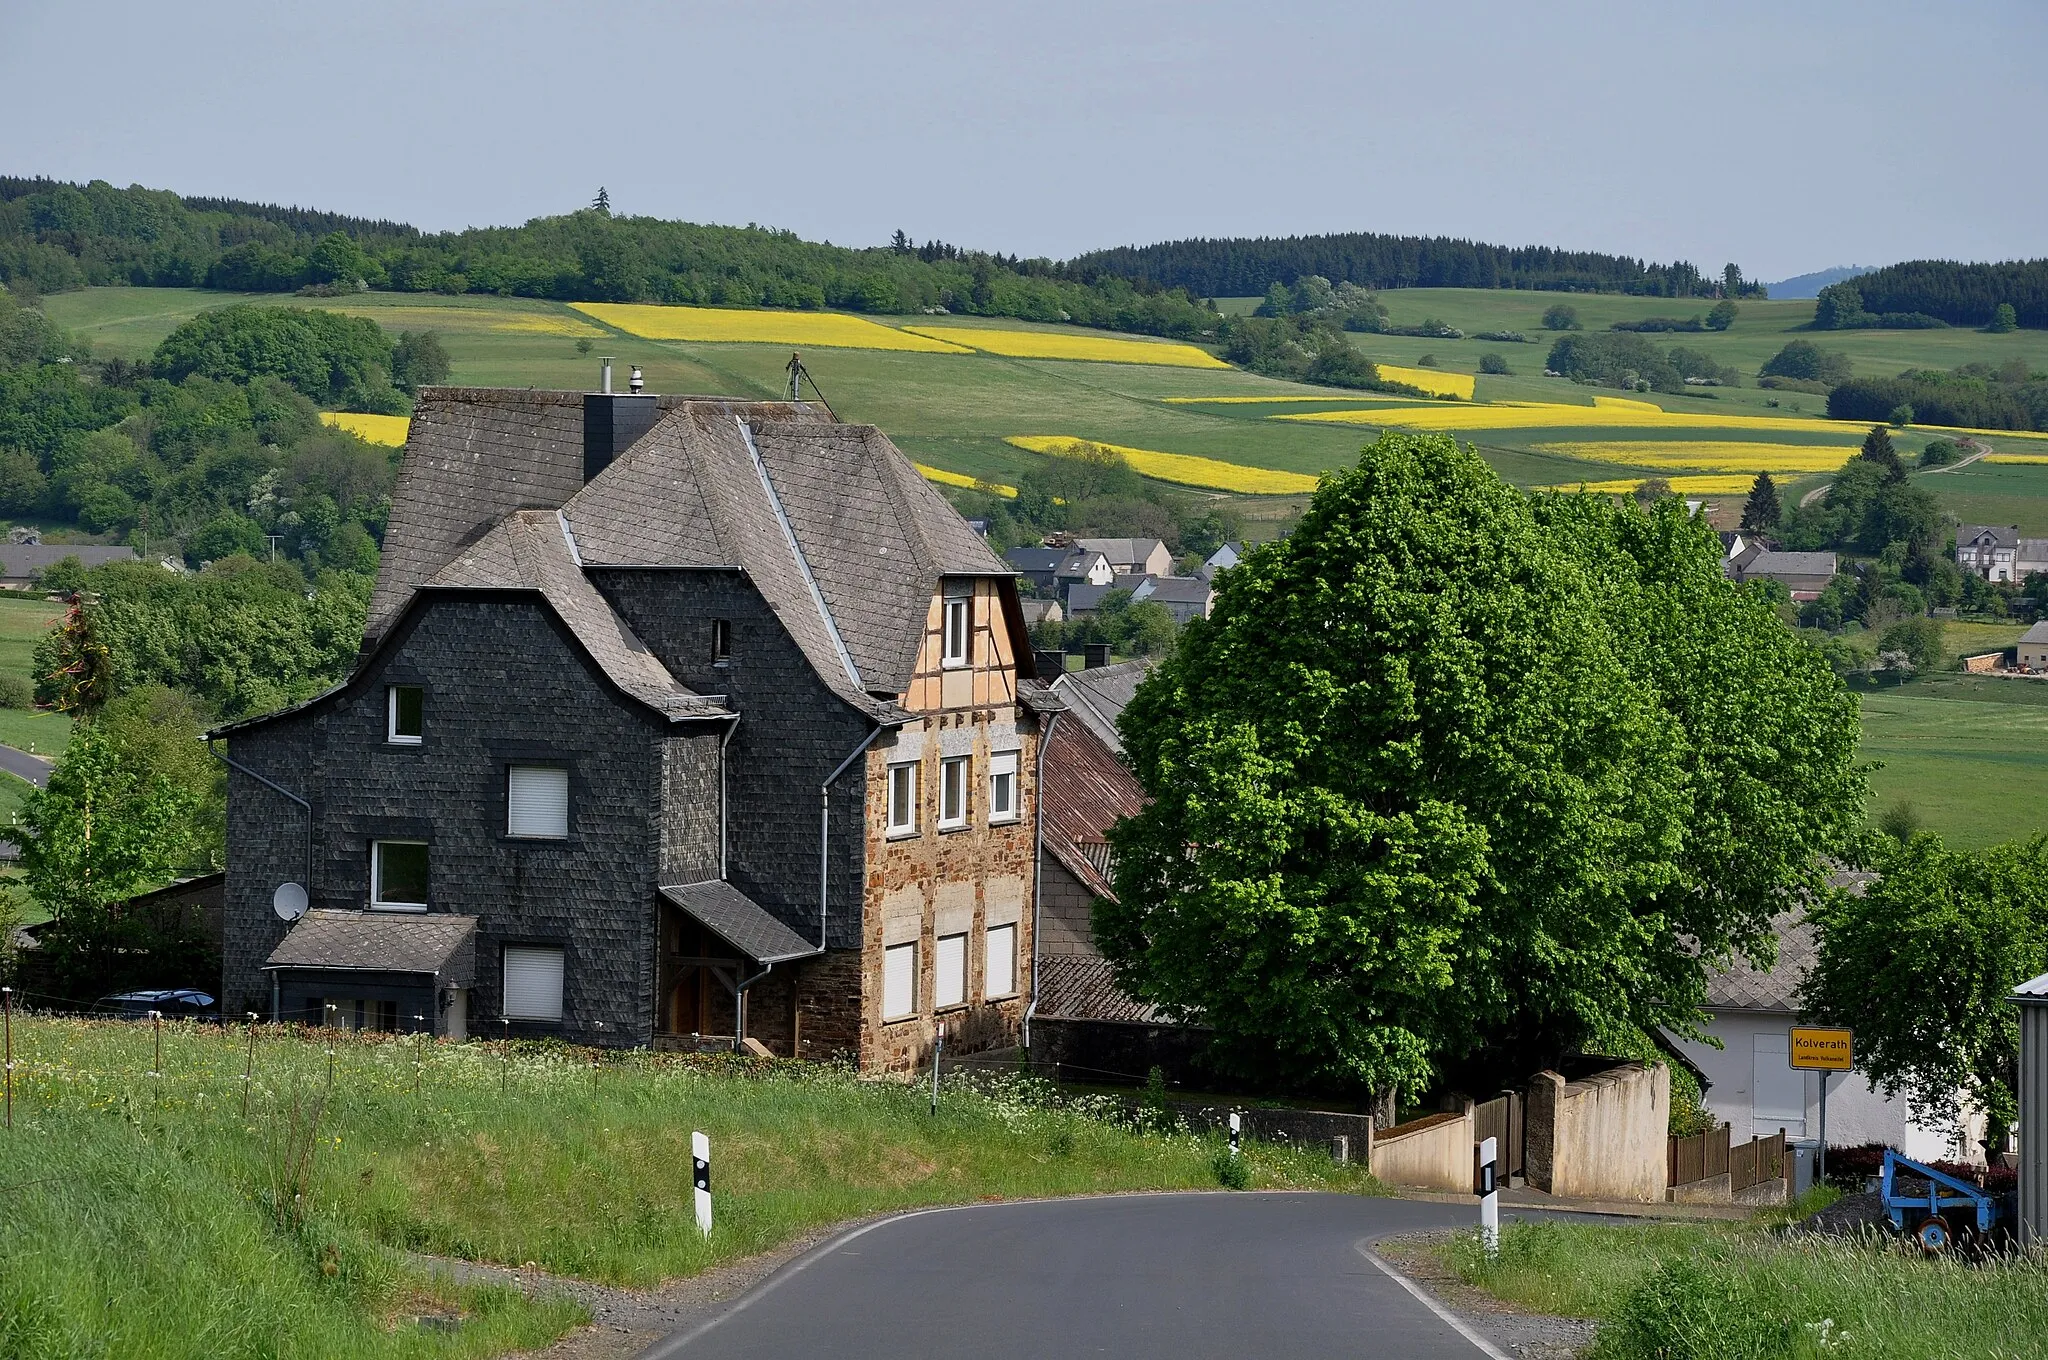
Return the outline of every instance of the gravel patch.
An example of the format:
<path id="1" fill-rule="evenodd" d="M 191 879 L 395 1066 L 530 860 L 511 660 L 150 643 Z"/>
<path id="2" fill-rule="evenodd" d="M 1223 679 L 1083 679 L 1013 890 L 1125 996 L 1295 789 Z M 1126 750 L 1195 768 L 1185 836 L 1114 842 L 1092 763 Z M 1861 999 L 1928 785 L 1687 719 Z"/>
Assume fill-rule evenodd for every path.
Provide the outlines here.
<path id="1" fill-rule="evenodd" d="M 1888 1230 L 1888 1223 L 1880 1194 L 1859 1192 L 1842 1196 L 1833 1203 L 1799 1221 L 1794 1230 L 1833 1236 L 1858 1236 Z"/>
<path id="2" fill-rule="evenodd" d="M 1589 1351 L 1600 1328 L 1597 1320 L 1554 1316 L 1525 1311 L 1467 1284 L 1441 1263 L 1434 1249 L 1451 1235 L 1447 1230 L 1384 1239 L 1374 1245 L 1377 1253 L 1507 1355 L 1524 1360 L 1575 1360 Z"/>

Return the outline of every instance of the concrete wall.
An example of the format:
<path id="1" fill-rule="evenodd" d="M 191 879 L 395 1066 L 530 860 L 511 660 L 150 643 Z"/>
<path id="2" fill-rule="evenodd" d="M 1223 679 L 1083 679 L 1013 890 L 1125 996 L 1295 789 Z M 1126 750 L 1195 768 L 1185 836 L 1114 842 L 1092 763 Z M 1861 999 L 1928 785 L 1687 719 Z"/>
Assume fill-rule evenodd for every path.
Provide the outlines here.
<path id="1" fill-rule="evenodd" d="M 1092 935 L 1092 911 L 1095 893 L 1048 850 L 1041 862 L 1040 956 L 1094 956 L 1100 954 Z"/>
<path id="2" fill-rule="evenodd" d="M 1780 1054 L 1790 1027 L 1801 1022 L 1792 1014 L 1722 1010 L 1711 1012 L 1706 1034 L 1722 1043 L 1718 1049 L 1702 1041 L 1671 1036 L 1678 1049 L 1704 1074 L 1710 1084 L 1703 1101 L 1712 1118 L 1731 1125 L 1731 1139 L 1738 1143 L 1784 1130 L 1791 1140 L 1819 1138 L 1819 1073 L 1795 1071 Z M 1917 1112 L 1903 1094 L 1891 1098 L 1874 1089 L 1861 1071 L 1829 1075 L 1827 1142 L 1834 1147 L 1882 1143 L 1921 1161 L 1957 1157 L 1959 1111 Z M 1962 1155 L 1981 1159 L 1981 1148 L 1972 1137 Z"/>
<path id="3" fill-rule="evenodd" d="M 1663 1064 L 1627 1063 L 1567 1084 L 1556 1072 L 1537 1073 L 1528 1087 L 1525 1173 L 1530 1185 L 1559 1197 L 1641 1202 L 1665 1199 L 1669 1113 L 1669 1069 Z"/>
<path id="4" fill-rule="evenodd" d="M 1473 1124 L 1469 1105 L 1463 1113 L 1434 1115 L 1378 1132 L 1372 1139 L 1370 1171 L 1385 1184 L 1466 1193 L 1473 1189 Z"/>

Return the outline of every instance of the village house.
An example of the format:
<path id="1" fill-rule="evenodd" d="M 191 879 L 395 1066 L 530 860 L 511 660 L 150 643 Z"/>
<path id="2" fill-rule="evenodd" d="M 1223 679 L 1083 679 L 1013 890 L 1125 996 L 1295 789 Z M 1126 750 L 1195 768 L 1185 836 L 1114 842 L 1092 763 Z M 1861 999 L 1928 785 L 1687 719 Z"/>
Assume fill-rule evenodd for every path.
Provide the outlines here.
<path id="1" fill-rule="evenodd" d="M 21 526 L 10 531 L 7 540 L 0 544 L 0 587 L 15 589 L 32 589 L 44 571 L 69 558 L 76 558 L 82 567 L 89 569 L 109 562 L 140 561 L 140 555 L 132 547 L 82 544 L 44 544 L 40 532 L 33 527 Z"/>
<path id="2" fill-rule="evenodd" d="M 1075 585 L 1107 585 L 1115 574 L 1106 557 L 1100 552 L 1073 547 L 1020 548 L 1010 549 L 1004 556 L 1008 565 L 1040 594 L 1063 602 Z"/>
<path id="3" fill-rule="evenodd" d="M 2048 619 L 2031 626 L 2018 642 L 2015 651 L 2015 664 L 2020 670 L 2033 672 L 2048 671 Z"/>
<path id="4" fill-rule="evenodd" d="M 2019 543 L 2018 526 L 1960 525 L 1956 532 L 1955 560 L 1960 568 L 1988 581 L 2010 583 L 2020 579 L 2016 569 Z"/>
<path id="5" fill-rule="evenodd" d="M 1221 572 L 1237 565 L 1242 559 L 1245 551 L 1243 545 L 1238 543 L 1225 543 L 1206 558 L 1196 573 L 1203 578 L 1212 580 Z"/>
<path id="6" fill-rule="evenodd" d="M 1724 575 L 1739 583 L 1757 579 L 1771 579 L 1783 584 L 1794 601 L 1803 603 L 1818 599 L 1835 576 L 1838 568 L 1838 557 L 1832 552 L 1790 552 L 1770 550 L 1753 541 L 1744 545 L 1738 537 L 1736 549 L 1723 561 Z"/>
<path id="7" fill-rule="evenodd" d="M 737 1045 L 787 1056 L 854 1055 L 864 1069 L 904 1069 L 924 1060 L 943 1021 L 949 1048 L 1008 1042 L 1022 1019 L 1031 981 L 1039 733 L 1061 704 L 1034 676 L 1014 576 L 879 430 L 839 422 L 817 405 L 616 394 L 426 388 L 414 415 L 358 664 L 345 683 L 296 707 L 217 729 L 230 772 L 222 1011 L 387 1029 L 540 1036 L 615 1047 Z"/>
<path id="8" fill-rule="evenodd" d="M 1103 554 L 1113 574 L 1130 576 L 1145 575 L 1166 576 L 1172 573 L 1174 564 L 1171 552 L 1161 540 L 1154 538 L 1079 538 L 1074 545 L 1081 550 Z"/>

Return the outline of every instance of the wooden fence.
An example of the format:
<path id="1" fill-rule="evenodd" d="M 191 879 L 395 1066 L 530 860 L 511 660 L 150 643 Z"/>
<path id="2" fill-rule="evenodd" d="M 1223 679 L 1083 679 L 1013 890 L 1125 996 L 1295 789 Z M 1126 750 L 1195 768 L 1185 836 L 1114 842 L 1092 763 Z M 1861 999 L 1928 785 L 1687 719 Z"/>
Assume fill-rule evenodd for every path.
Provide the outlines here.
<path id="1" fill-rule="evenodd" d="M 1782 1129 L 1773 1135 L 1753 1137 L 1748 1143 L 1731 1146 L 1730 1125 L 1724 1125 L 1696 1136 L 1668 1138 L 1667 1153 L 1668 1184 L 1675 1188 L 1725 1175 L 1729 1177 L 1729 1192 L 1734 1195 L 1759 1183 L 1783 1177 L 1786 1136 Z"/>
<path id="2" fill-rule="evenodd" d="M 1476 1144 L 1491 1136 L 1497 1140 L 1497 1172 L 1503 1178 L 1524 1174 L 1524 1104 L 1521 1092 L 1505 1091 L 1494 1099 L 1473 1107 L 1473 1136 Z"/>

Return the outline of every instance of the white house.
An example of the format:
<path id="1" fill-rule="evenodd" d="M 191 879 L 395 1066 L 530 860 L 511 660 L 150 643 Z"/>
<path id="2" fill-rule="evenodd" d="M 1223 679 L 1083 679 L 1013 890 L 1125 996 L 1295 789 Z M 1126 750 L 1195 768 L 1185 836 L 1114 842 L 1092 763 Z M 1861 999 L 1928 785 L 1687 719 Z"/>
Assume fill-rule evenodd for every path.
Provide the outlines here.
<path id="1" fill-rule="evenodd" d="M 1820 1073 L 1793 1069 L 1789 1062 L 1789 1030 L 1802 1022 L 1795 995 L 1816 957 L 1814 933 L 1803 920 L 1780 917 L 1778 961 L 1769 971 L 1758 970 L 1743 962 L 1709 981 L 1706 1034 L 1721 1046 L 1671 1035 L 1673 1043 L 1707 1080 L 1704 1102 L 1714 1119 L 1731 1125 L 1730 1140 L 1738 1143 L 1783 1129 L 1790 1139 L 1819 1138 Z M 1963 1119 L 1959 1110 L 1917 1111 L 1903 1095 L 1891 1099 L 1874 1089 L 1861 1071 L 1828 1074 L 1827 1144 L 1836 1147 L 1882 1142 L 1918 1160 L 1945 1159 L 1983 1161 L 1981 1117 Z"/>

